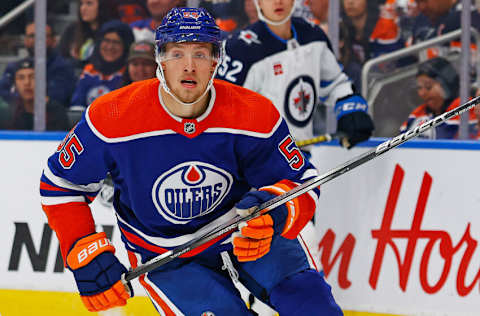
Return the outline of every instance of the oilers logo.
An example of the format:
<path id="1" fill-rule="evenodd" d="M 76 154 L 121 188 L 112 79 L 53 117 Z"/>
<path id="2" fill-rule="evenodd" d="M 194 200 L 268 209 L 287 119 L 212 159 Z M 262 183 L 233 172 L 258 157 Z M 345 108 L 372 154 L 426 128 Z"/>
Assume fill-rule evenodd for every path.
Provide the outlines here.
<path id="1" fill-rule="evenodd" d="M 87 102 L 87 105 L 91 104 L 95 99 L 108 93 L 112 90 L 108 87 L 104 85 L 100 85 L 88 90 L 86 98 Z"/>
<path id="2" fill-rule="evenodd" d="M 317 93 L 315 87 L 314 80 L 309 76 L 299 76 L 290 83 L 286 91 L 284 103 L 284 107 L 286 117 L 289 122 L 296 126 L 303 127 L 307 125 L 312 117 L 313 111 L 317 101 Z"/>
<path id="3" fill-rule="evenodd" d="M 157 210 L 165 219 L 172 223 L 179 224 L 185 224 L 197 217 L 203 216 L 214 210 L 223 200 L 230 190 L 233 180 L 231 175 L 227 172 L 215 166 L 206 163 L 195 161 L 180 164 L 159 176 L 155 182 L 152 191 L 152 199 Z"/>

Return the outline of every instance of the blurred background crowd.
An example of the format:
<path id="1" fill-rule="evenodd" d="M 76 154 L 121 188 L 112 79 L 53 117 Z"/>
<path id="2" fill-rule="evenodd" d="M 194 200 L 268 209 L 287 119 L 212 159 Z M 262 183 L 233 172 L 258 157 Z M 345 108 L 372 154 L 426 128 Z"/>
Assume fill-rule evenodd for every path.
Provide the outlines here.
<path id="1" fill-rule="evenodd" d="M 459 104 L 460 79 L 459 74 L 461 45 L 462 1 L 456 0 L 340 0 L 340 18 L 338 22 L 338 36 L 337 57 L 345 72 L 354 83 L 357 90 L 367 99 L 376 128 L 373 136 L 390 137 L 415 125 L 429 115 L 438 115 Z M 156 66 L 154 48 L 155 29 L 169 10 L 176 6 L 201 6 L 206 8 L 216 19 L 226 38 L 233 36 L 250 24 L 257 22 L 257 10 L 252 0 L 47 0 L 46 55 L 47 90 L 46 103 L 46 130 L 68 130 L 77 122 L 85 108 L 99 96 L 134 82 L 155 77 Z M 35 63 L 34 58 L 35 27 L 33 5 L 12 20 L 0 26 L 0 129 L 33 130 L 34 120 Z M 318 26 L 329 36 L 329 0 L 298 0 L 294 16 L 303 18 Z M 472 30 L 469 75 L 469 97 L 478 95 L 477 31 L 480 31 L 480 1 L 472 0 L 470 9 Z M 457 132 L 452 132 L 448 124 L 460 124 L 457 117 L 442 128 L 422 136 L 433 139 L 454 139 L 459 137 Z M 328 111 L 318 99 L 315 130 L 317 134 L 327 131 Z M 479 139 L 480 113 L 472 112 L 468 119 L 468 139 Z M 24 2 L 20 0 L 4 0 L 0 9 L 0 18 Z M 456 31 L 458 36 L 443 39 L 442 36 Z M 426 47 L 418 48 L 420 43 L 432 42 Z M 386 60 L 381 56 L 394 56 Z M 395 52 L 405 52 L 394 57 Z"/>

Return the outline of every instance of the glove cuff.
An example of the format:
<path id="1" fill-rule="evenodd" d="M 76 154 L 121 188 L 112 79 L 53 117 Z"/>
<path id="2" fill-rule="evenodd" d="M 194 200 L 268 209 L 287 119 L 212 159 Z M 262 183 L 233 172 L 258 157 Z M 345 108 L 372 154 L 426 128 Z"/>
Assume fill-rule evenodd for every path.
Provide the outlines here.
<path id="1" fill-rule="evenodd" d="M 298 216 L 297 210 L 294 199 L 283 204 L 285 207 L 281 209 L 286 210 L 280 214 L 276 214 L 280 212 L 273 212 L 273 211 L 269 213 L 273 218 L 277 231 L 279 224 L 283 224 L 280 227 L 281 235 L 284 236 L 292 227 L 295 221 Z M 279 182 L 271 186 L 265 187 L 260 188 L 259 191 L 265 191 L 270 193 L 276 196 L 284 193 L 290 190 L 291 188 L 281 182 Z"/>
<path id="2" fill-rule="evenodd" d="M 286 217 L 282 223 L 285 223 L 282 230 L 281 235 L 288 239 L 294 239 L 307 223 L 313 216 L 315 211 L 316 205 L 315 200 L 310 195 L 310 193 L 305 193 L 295 198 L 284 204 L 287 211 Z M 270 186 L 259 189 L 276 195 L 280 195 L 291 190 L 297 186 L 294 182 L 285 179 Z M 276 220 L 274 212 L 271 212 L 272 217 Z"/>
<path id="3" fill-rule="evenodd" d="M 359 111 L 367 113 L 368 109 L 368 105 L 366 101 L 362 96 L 354 94 L 340 99 L 336 102 L 334 110 L 336 115 L 337 121 L 343 116 L 350 113 Z"/>
<path id="4" fill-rule="evenodd" d="M 105 232 L 95 233 L 96 234 L 89 235 L 78 240 L 67 256 L 67 265 L 71 270 L 75 270 L 85 266 L 90 263 L 93 259 L 99 255 L 104 252 L 110 252 L 115 253 L 115 248 L 111 243 L 106 236 Z"/>

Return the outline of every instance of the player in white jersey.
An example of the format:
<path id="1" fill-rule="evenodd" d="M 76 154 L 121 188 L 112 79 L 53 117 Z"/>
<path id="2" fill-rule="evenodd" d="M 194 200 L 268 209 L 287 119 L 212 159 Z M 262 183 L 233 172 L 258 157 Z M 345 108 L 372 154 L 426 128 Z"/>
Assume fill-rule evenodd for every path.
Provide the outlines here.
<path id="1" fill-rule="evenodd" d="M 373 122 L 367 113 L 368 105 L 360 95 L 356 94 L 351 82 L 343 72 L 332 51 L 330 43 L 324 32 L 317 26 L 300 18 L 291 17 L 295 7 L 295 0 L 255 0 L 260 21 L 253 24 L 229 37 L 225 43 L 226 56 L 218 72 L 218 77 L 260 93 L 270 99 L 287 121 L 290 131 L 296 140 L 313 138 L 312 118 L 315 106 L 321 101 L 328 106 L 334 106 L 337 119 L 337 131 L 347 134 L 349 148 L 369 138 L 373 130 Z"/>
<path id="2" fill-rule="evenodd" d="M 373 123 L 369 115 L 367 102 L 360 95 L 356 94 L 351 81 L 343 72 L 332 51 L 331 45 L 325 33 L 317 26 L 301 18 L 292 17 L 295 7 L 295 0 L 254 0 L 260 21 L 230 36 L 225 43 L 226 55 L 218 73 L 218 77 L 260 93 L 271 100 L 285 119 L 292 135 L 297 141 L 313 138 L 313 116 L 315 108 L 320 101 L 334 107 L 337 120 L 337 132 L 342 132 L 346 137 L 340 143 L 349 148 L 369 138 L 374 128 Z M 319 239 L 314 226 L 310 221 L 302 232 L 302 236 L 306 241 L 318 266 L 319 265 L 318 246 Z"/>

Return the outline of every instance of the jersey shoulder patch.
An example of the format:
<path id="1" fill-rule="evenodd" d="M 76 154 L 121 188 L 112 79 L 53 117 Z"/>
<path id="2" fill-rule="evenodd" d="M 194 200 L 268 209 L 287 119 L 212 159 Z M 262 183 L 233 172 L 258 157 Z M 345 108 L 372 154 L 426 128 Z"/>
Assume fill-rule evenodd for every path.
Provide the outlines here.
<path id="1" fill-rule="evenodd" d="M 272 35 L 267 30 L 263 22 L 257 22 L 230 35 L 226 42 L 226 54 L 235 59 L 242 60 L 242 62 L 254 63 L 255 62 L 262 59 L 267 56 L 266 48 L 276 44 L 276 41 L 272 41 Z"/>

